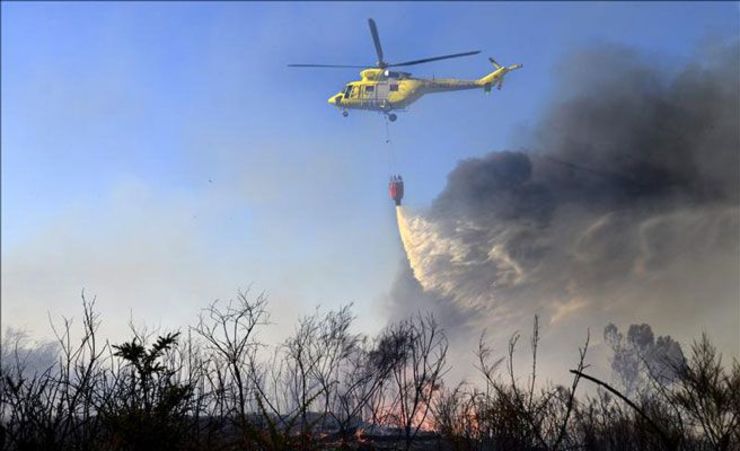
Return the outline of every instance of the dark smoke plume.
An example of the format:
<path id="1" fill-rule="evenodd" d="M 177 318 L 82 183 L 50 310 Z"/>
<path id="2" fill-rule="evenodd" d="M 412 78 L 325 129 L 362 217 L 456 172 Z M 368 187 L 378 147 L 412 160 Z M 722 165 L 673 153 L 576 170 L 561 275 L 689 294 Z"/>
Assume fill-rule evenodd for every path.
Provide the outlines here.
<path id="1" fill-rule="evenodd" d="M 738 356 L 740 308 L 740 46 L 735 42 L 710 48 L 677 72 L 660 71 L 633 51 L 606 45 L 578 53 L 563 61 L 557 86 L 560 91 L 526 140 L 527 150 L 495 151 L 483 157 L 464 160 L 448 175 L 447 185 L 426 213 L 410 221 L 413 234 L 425 244 L 416 259 L 424 262 L 424 279 L 417 282 L 407 272 L 398 276 L 391 297 L 397 315 L 437 306 L 441 318 L 452 331 L 473 330 L 471 324 L 511 332 L 513 327 L 523 328 L 537 312 L 561 338 L 581 336 L 587 327 L 600 331 L 610 321 L 648 322 L 686 340 L 707 330 L 724 351 Z"/>

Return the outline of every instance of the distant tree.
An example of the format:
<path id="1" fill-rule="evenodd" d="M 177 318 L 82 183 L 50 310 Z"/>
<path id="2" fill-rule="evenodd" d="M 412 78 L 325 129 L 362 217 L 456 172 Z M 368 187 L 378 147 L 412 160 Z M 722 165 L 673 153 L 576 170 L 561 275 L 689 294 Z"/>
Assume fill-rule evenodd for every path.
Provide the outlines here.
<path id="1" fill-rule="evenodd" d="M 623 387 L 627 396 L 634 394 L 646 380 L 653 379 L 665 384 L 677 380 L 678 370 L 686 363 L 680 344 L 668 336 L 659 336 L 656 340 L 650 324 L 631 324 L 625 338 L 616 325 L 609 323 L 604 330 L 604 338 L 613 351 L 611 366 Z"/>
<path id="2" fill-rule="evenodd" d="M 30 339 L 27 333 L 19 329 L 9 328 L 5 328 L 5 331 L 0 349 L 0 364 L 3 374 L 18 374 L 23 373 L 28 376 L 37 373 L 42 373 L 57 364 L 59 353 L 59 348 L 57 343 L 50 341 L 35 342 Z"/>

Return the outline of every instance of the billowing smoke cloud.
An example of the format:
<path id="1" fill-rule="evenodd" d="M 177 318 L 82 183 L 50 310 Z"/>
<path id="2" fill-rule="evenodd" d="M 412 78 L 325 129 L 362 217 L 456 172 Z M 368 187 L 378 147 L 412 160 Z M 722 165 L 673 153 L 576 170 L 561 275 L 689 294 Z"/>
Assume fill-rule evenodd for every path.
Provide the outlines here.
<path id="1" fill-rule="evenodd" d="M 399 224 L 416 281 L 407 272 L 398 276 L 392 295 L 397 314 L 406 314 L 421 308 L 436 307 L 443 322 L 454 333 L 484 327 L 506 334 L 525 327 L 535 313 L 540 314 L 552 336 L 577 342 L 589 326 L 596 337 L 608 322 L 644 321 L 686 341 L 706 330 L 724 352 L 739 355 L 740 289 L 740 47 L 735 43 L 714 47 L 676 73 L 661 72 L 629 50 L 604 46 L 579 53 L 564 61 L 559 71 L 559 93 L 526 141 L 528 149 L 495 151 L 485 156 L 462 161 L 448 176 L 446 187 L 424 215 L 400 210 Z"/>

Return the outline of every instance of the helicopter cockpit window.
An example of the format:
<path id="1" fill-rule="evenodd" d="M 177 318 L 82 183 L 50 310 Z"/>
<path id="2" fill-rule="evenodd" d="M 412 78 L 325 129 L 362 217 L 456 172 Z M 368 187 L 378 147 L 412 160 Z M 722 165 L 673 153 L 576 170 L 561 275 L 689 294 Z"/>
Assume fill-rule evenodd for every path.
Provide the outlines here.
<path id="1" fill-rule="evenodd" d="M 397 84 L 391 84 L 390 87 L 390 91 L 398 91 L 399 89 L 399 85 Z"/>
<path id="2" fill-rule="evenodd" d="M 344 97 L 349 98 L 352 89 L 352 85 L 347 85 L 344 92 Z"/>
<path id="3" fill-rule="evenodd" d="M 365 86 L 365 92 L 370 93 L 374 92 L 374 86 Z"/>

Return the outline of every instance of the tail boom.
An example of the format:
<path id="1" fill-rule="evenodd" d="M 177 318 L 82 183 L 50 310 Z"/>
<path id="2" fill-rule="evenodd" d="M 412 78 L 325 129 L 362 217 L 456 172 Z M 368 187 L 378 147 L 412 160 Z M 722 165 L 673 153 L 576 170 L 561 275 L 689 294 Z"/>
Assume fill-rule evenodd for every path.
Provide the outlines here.
<path id="1" fill-rule="evenodd" d="M 499 90 L 501 88 L 503 81 L 505 75 L 514 70 L 522 68 L 523 64 L 515 64 L 507 66 L 503 66 L 497 63 L 493 58 L 488 58 L 494 67 L 494 71 L 479 79 L 476 82 L 479 87 L 483 87 L 488 93 L 492 86 L 496 85 Z"/>

